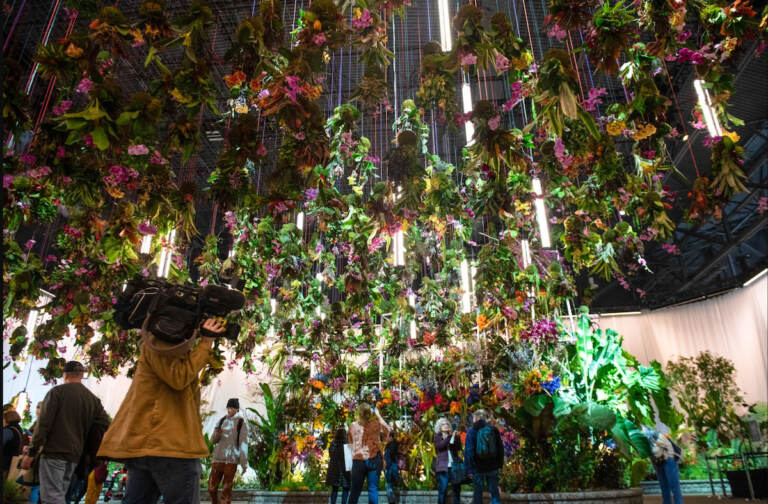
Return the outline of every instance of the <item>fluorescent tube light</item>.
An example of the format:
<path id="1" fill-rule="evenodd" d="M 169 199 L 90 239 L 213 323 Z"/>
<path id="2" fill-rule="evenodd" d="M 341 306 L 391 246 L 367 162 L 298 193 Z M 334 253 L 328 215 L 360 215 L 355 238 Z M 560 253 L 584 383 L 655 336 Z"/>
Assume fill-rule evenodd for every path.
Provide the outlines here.
<path id="1" fill-rule="evenodd" d="M 175 242 L 176 230 L 172 229 L 169 235 L 167 245 L 162 248 L 160 259 L 158 263 L 158 277 L 167 278 L 169 272 L 172 259 L 172 254 L 173 246 Z"/>
<path id="2" fill-rule="evenodd" d="M 758 280 L 762 277 L 768 272 L 768 268 L 763 270 L 754 276 L 742 285 L 744 286 L 742 287 L 747 287 Z"/>
<path id="3" fill-rule="evenodd" d="M 471 310 L 471 295 L 470 274 L 468 261 L 465 258 L 461 263 L 461 275 L 462 297 L 462 302 L 461 304 L 463 313 L 469 313 Z"/>
<path id="4" fill-rule="evenodd" d="M 523 264 L 524 268 L 527 268 L 532 262 L 529 242 L 527 239 L 523 239 L 521 243 Z"/>
<path id="5" fill-rule="evenodd" d="M 304 214 L 303 212 L 299 212 L 297 216 L 296 227 L 300 230 L 304 231 Z"/>
<path id="6" fill-rule="evenodd" d="M 147 254 L 149 253 L 151 249 L 152 237 L 151 235 L 145 235 L 142 239 L 140 252 L 143 254 Z"/>
<path id="7" fill-rule="evenodd" d="M 722 136 L 722 129 L 715 110 L 712 105 L 711 97 L 708 90 L 703 87 L 704 81 L 697 78 L 694 82 L 694 87 L 698 96 L 698 100 L 700 105 L 709 134 L 713 137 Z"/>
<path id="8" fill-rule="evenodd" d="M 452 46 L 451 23 L 450 12 L 448 4 L 448 0 L 438 0 L 439 20 L 440 24 L 441 44 L 442 51 L 447 52 L 451 50 Z"/>
<path id="9" fill-rule="evenodd" d="M 541 244 L 543 248 L 550 248 L 551 244 L 548 221 L 544 201 L 542 195 L 543 193 L 541 183 L 538 178 L 534 178 L 531 184 L 536 195 L 535 202 L 536 216 L 540 234 L 541 236 Z"/>
<path id="10" fill-rule="evenodd" d="M 469 83 L 464 83 L 462 86 L 462 92 L 463 110 L 465 114 L 471 112 L 473 107 L 472 101 L 471 88 Z M 473 142 L 474 129 L 473 124 L 470 119 L 465 122 L 466 144 L 471 146 Z"/>
<path id="11" fill-rule="evenodd" d="M 605 313 L 599 314 L 600 317 L 612 317 L 629 316 L 640 315 L 643 313 L 640 311 L 631 311 L 627 312 Z"/>

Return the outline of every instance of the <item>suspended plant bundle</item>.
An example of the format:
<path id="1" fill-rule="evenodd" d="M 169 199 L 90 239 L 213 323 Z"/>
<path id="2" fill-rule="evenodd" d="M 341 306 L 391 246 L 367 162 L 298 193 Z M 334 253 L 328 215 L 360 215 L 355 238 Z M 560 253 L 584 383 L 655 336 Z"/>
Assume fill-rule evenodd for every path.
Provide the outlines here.
<path id="1" fill-rule="evenodd" d="M 733 134 L 726 134 L 712 141 L 712 172 L 711 170 L 712 182 L 710 188 L 714 190 L 715 195 L 722 195 L 728 199 L 740 192 L 747 190 L 743 183 L 746 177 L 741 167 L 743 163 L 743 148 L 736 143 L 732 138 Z"/>
<path id="2" fill-rule="evenodd" d="M 592 10 L 599 5 L 596 0 L 551 0 L 549 7 L 549 13 L 544 21 L 547 25 L 553 23 L 557 24 L 562 30 L 585 29 L 592 16 Z"/>
<path id="3" fill-rule="evenodd" d="M 530 50 L 522 39 L 517 36 L 509 19 L 505 13 L 498 12 L 492 16 L 490 23 L 491 29 L 488 35 L 490 39 L 494 41 L 498 51 L 494 62 L 497 72 L 501 73 L 507 69 L 513 69 L 515 72 L 510 73 L 510 81 L 513 80 L 512 74 L 517 74 L 528 69 L 533 62 L 533 56 Z"/>
<path id="4" fill-rule="evenodd" d="M 456 128 L 455 120 L 458 110 L 456 71 L 451 69 L 451 54 L 442 52 L 440 44 L 433 41 L 424 45 L 421 72 L 421 82 L 420 87 L 416 94 L 416 102 L 419 107 L 432 109 L 437 112 L 440 124 L 446 124 L 452 129 Z"/>
<path id="5" fill-rule="evenodd" d="M 494 58 L 496 52 L 493 42 L 483 26 L 483 11 L 478 7 L 471 4 L 466 4 L 459 9 L 452 22 L 453 28 L 458 32 L 455 47 L 452 52 L 452 61 L 454 66 L 468 67 L 476 64 L 480 69 L 487 70 Z"/>
<path id="6" fill-rule="evenodd" d="M 647 45 L 648 54 L 658 57 L 662 57 L 678 48 L 686 38 L 683 32 L 685 27 L 686 7 L 685 2 L 681 2 L 666 0 L 646 0 L 642 2 L 639 12 L 640 16 L 640 24 L 651 31 L 655 39 Z"/>
<path id="7" fill-rule="evenodd" d="M 585 38 L 585 44 L 589 49 L 588 53 L 591 61 L 602 71 L 609 74 L 618 74 L 619 59 L 624 51 L 628 50 L 631 45 L 638 39 L 640 31 L 636 17 L 636 11 L 629 6 L 625 6 L 623 0 L 619 0 L 612 5 L 608 0 L 595 10 L 590 26 Z"/>
<path id="8" fill-rule="evenodd" d="M 366 67 L 370 66 L 387 67 L 394 56 L 393 52 L 387 48 L 387 22 L 376 11 L 357 7 L 354 11 L 351 23 L 355 33 L 355 37 L 353 37 L 353 44 L 363 49 L 357 63 L 363 63 Z"/>
<path id="9" fill-rule="evenodd" d="M 387 100 L 388 91 L 389 87 L 385 80 L 385 69 L 379 66 L 370 64 L 365 66 L 365 71 L 363 77 L 350 99 L 359 103 L 366 110 L 373 110 L 375 115 L 379 115 L 378 107 Z M 391 108 L 387 102 L 384 106 Z"/>

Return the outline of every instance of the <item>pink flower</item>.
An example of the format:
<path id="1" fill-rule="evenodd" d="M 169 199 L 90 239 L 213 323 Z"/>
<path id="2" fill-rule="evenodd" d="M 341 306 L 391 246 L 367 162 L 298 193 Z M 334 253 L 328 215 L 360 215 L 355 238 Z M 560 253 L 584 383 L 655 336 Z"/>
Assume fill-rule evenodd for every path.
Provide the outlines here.
<path id="1" fill-rule="evenodd" d="M 261 142 L 258 148 L 257 147 L 256 154 L 259 156 L 266 156 L 268 152 L 266 146 L 262 143 Z"/>
<path id="2" fill-rule="evenodd" d="M 677 35 L 677 40 L 680 44 L 681 43 L 685 42 L 692 34 L 691 30 L 685 29 L 682 32 Z"/>
<path id="3" fill-rule="evenodd" d="M 15 177 L 12 175 L 8 174 L 4 174 L 3 177 L 3 189 L 7 189 L 11 186 L 13 182 Z"/>
<path id="4" fill-rule="evenodd" d="M 53 107 L 52 109 L 54 114 L 58 116 L 66 113 L 70 109 L 72 105 L 72 101 L 68 100 L 63 100 L 60 104 Z"/>
<path id="5" fill-rule="evenodd" d="M 66 151 L 64 146 L 59 146 L 57 147 L 56 156 L 58 158 L 62 158 L 66 157 Z"/>
<path id="6" fill-rule="evenodd" d="M 149 153 L 149 149 L 143 144 L 139 144 L 137 145 L 133 145 L 129 146 L 127 150 L 128 154 L 134 156 L 145 155 Z"/>
<path id="7" fill-rule="evenodd" d="M 496 115 L 496 116 L 488 120 L 488 125 L 491 130 L 494 131 L 499 127 L 500 123 L 500 115 Z"/>
<path id="8" fill-rule="evenodd" d="M 84 134 L 83 140 L 86 146 L 86 147 L 93 148 L 94 146 L 93 140 L 91 134 L 89 133 L 85 135 Z"/>
<path id="9" fill-rule="evenodd" d="M 499 72 L 504 72 L 508 71 L 509 67 L 509 61 L 502 53 L 498 52 L 496 55 L 495 64 L 496 70 Z"/>
<path id="10" fill-rule="evenodd" d="M 702 145 L 708 148 L 710 148 L 715 144 L 719 143 L 722 139 L 722 137 L 720 136 L 706 136 L 702 142 Z"/>
<path id="11" fill-rule="evenodd" d="M 460 57 L 461 65 L 464 66 L 472 65 L 476 64 L 477 60 L 477 56 L 469 51 L 468 53 L 462 52 Z"/>
<path id="12" fill-rule="evenodd" d="M 678 255 L 680 252 L 679 248 L 674 244 L 664 243 L 662 244 L 661 245 L 662 249 L 666 252 L 673 255 Z"/>
<path id="13" fill-rule="evenodd" d="M 471 119 L 472 113 L 471 111 L 464 114 L 457 113 L 454 117 L 454 124 L 459 127 L 463 126 L 467 121 Z"/>
<path id="14" fill-rule="evenodd" d="M 25 244 L 25 249 L 27 252 L 31 250 L 37 242 L 33 239 L 29 239 Z"/>
<path id="15" fill-rule="evenodd" d="M 318 46 L 322 46 L 327 40 L 327 38 L 325 34 L 321 32 L 313 36 L 312 40 L 314 44 Z"/>
<path id="16" fill-rule="evenodd" d="M 757 212 L 761 215 L 767 211 L 768 211 L 768 197 L 761 197 L 758 203 Z"/>
<path id="17" fill-rule="evenodd" d="M 369 245 L 369 253 L 372 253 L 379 249 L 383 245 L 384 241 L 379 237 L 378 236 L 374 238 L 373 239 Z"/>
<path id="18" fill-rule="evenodd" d="M 372 25 L 373 21 L 371 14 L 368 8 L 364 8 L 360 14 L 360 17 L 353 16 L 352 21 L 353 28 L 357 30 L 361 30 L 366 28 Z"/>
<path id="19" fill-rule="evenodd" d="M 593 111 L 597 109 L 595 108 L 603 102 L 600 97 L 607 94 L 607 90 L 604 88 L 591 88 L 588 93 L 588 97 L 584 101 L 584 110 L 589 111 Z"/>
<path id="20" fill-rule="evenodd" d="M 568 35 L 566 31 L 561 28 L 557 23 L 554 23 L 547 32 L 547 36 L 551 38 L 556 38 L 561 41 Z"/>
<path id="21" fill-rule="evenodd" d="M 34 164 L 36 161 L 36 156 L 27 153 L 21 155 L 20 158 L 21 161 L 26 164 Z"/>
<path id="22" fill-rule="evenodd" d="M 95 84 L 88 78 L 86 77 L 81 80 L 76 89 L 78 93 L 88 94 Z"/>

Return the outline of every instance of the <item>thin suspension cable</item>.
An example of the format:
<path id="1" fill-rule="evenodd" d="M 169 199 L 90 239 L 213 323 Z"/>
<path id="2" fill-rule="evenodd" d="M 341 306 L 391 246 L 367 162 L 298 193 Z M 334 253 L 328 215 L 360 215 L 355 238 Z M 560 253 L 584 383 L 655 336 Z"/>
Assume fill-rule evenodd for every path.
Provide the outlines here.
<path id="1" fill-rule="evenodd" d="M 675 102 L 678 114 L 684 133 L 686 142 L 695 170 L 698 179 L 700 175 L 696 159 L 693 152 L 690 140 L 685 121 L 683 118 L 677 95 L 674 88 L 666 63 L 663 58 L 661 58 L 666 76 Z"/>

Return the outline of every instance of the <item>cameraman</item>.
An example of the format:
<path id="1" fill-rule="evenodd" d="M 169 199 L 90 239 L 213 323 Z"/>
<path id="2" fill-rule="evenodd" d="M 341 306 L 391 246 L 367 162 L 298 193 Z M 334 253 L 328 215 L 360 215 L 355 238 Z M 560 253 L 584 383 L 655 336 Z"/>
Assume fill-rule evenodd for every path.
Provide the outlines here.
<path id="1" fill-rule="evenodd" d="M 146 330 L 146 324 L 142 331 L 140 356 L 130 388 L 113 422 L 104 437 L 97 456 L 126 462 L 128 482 L 124 504 L 155 502 L 161 494 L 166 504 L 177 504 L 199 502 L 201 471 L 200 458 L 208 456 L 209 452 L 203 436 L 200 414 L 200 400 L 199 373 L 209 361 L 214 338 L 200 337 L 198 331 L 190 338 L 176 345 L 162 341 Z M 223 334 L 226 329 L 214 319 L 206 319 L 202 327 L 210 333 Z"/>

